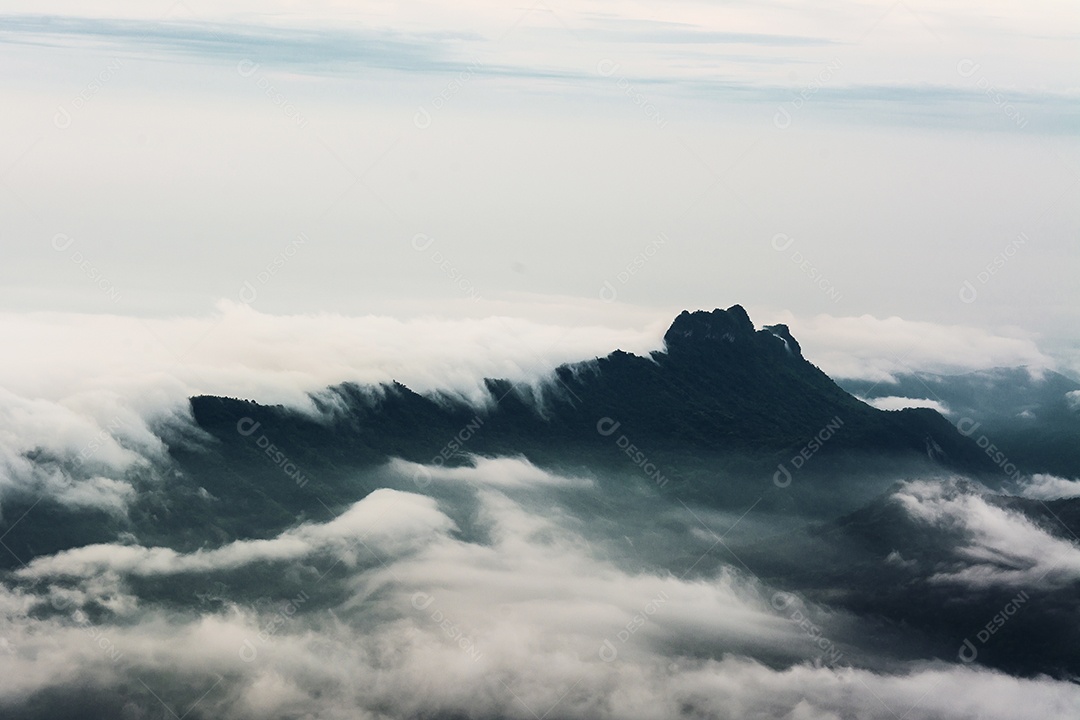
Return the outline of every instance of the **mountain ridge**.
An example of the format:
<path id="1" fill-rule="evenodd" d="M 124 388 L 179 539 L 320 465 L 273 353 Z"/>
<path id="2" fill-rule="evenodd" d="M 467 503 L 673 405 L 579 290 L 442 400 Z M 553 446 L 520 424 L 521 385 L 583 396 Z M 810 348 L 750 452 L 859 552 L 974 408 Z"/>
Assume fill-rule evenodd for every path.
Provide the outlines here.
<path id="1" fill-rule="evenodd" d="M 421 463 L 437 455 L 440 446 L 474 418 L 483 418 L 482 427 L 460 451 L 481 454 L 522 454 L 543 459 L 545 447 L 595 449 L 611 442 L 595 426 L 606 417 L 643 440 L 642 444 L 657 452 L 701 451 L 738 454 L 776 463 L 797 452 L 838 417 L 844 426 L 820 449 L 823 457 L 841 450 L 928 457 L 931 462 L 974 473 L 991 470 L 980 450 L 935 410 L 879 411 L 851 395 L 803 356 L 801 347 L 785 325 L 756 328 L 741 305 L 724 310 L 681 312 L 664 335 L 665 348 L 643 357 L 617 350 L 602 358 L 556 367 L 549 382 L 537 392 L 500 379 L 484 380 L 493 402 L 481 409 L 454 398 L 418 394 L 397 382 L 372 389 L 346 383 L 328 389 L 331 398 L 313 396 L 313 402 L 326 417 L 317 421 L 286 409 L 220 397 L 201 396 L 190 399 L 196 424 L 220 440 L 236 441 L 234 425 L 248 415 L 265 427 L 279 426 L 281 435 L 308 437 L 313 426 L 333 436 L 341 449 L 356 451 L 356 459 L 372 461 L 397 455 Z"/>

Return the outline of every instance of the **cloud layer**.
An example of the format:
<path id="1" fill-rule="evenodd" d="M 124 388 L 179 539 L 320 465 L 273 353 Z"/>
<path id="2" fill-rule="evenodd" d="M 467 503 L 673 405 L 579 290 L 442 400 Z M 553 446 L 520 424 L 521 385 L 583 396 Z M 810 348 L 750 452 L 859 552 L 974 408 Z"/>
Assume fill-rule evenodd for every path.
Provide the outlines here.
<path id="1" fill-rule="evenodd" d="M 913 519 L 939 529 L 960 530 L 963 539 L 954 550 L 956 562 L 952 567 L 938 571 L 930 580 L 977 589 L 992 587 L 1034 588 L 1055 588 L 1068 586 L 1080 579 L 1080 548 L 1073 541 L 1052 534 L 1021 513 L 988 502 L 989 495 L 971 491 L 966 484 L 927 482 L 910 482 L 893 496 Z M 1061 525 L 1060 531 L 1071 535 L 1067 526 Z"/>
<path id="2" fill-rule="evenodd" d="M 804 354 L 834 377 L 890 381 L 896 373 L 909 373 L 913 371 L 954 372 L 1003 366 L 1030 366 L 1035 369 L 1053 366 L 1053 362 L 1029 336 L 1001 334 L 975 327 L 908 320 L 895 316 L 882 319 L 873 316 L 843 317 L 820 315 L 810 318 L 800 318 L 787 314 L 788 318 L 780 321 L 788 323 L 804 348 Z"/>
<path id="3" fill-rule="evenodd" d="M 479 718 L 714 718 L 956 717 L 1011 718 L 1026 714 L 1064 719 L 1080 700 L 1076 686 L 1043 678 L 1021 679 L 974 667 L 937 663 L 893 664 L 889 671 L 822 662 L 821 640 L 856 656 L 866 653 L 848 645 L 863 633 L 858 620 L 777 592 L 726 563 L 702 575 L 627 570 L 610 545 L 590 546 L 562 511 L 539 513 L 532 487 L 574 487 L 573 479 L 556 477 L 518 460 L 501 459 L 463 468 L 459 476 L 433 465 L 427 472 L 470 489 L 489 540 L 470 542 L 459 536 L 447 502 L 409 492 L 379 490 L 328 522 L 304 524 L 262 543 L 240 542 L 204 552 L 177 554 L 133 546 L 97 546 L 41 559 L 0 590 L 0 633 L 7 671 L 0 680 L 0 707 L 20 704 L 45 691 L 60 699 L 79 688 L 87 716 L 150 717 L 166 708 L 198 718 L 392 717 L 447 713 Z M 244 602 L 222 584 L 219 592 L 195 593 L 186 612 L 173 612 L 149 597 L 135 598 L 135 579 L 183 571 L 198 588 L 198 575 L 251 563 L 270 563 L 272 601 Z M 917 486 L 904 497 L 927 522 L 965 511 Z M 407 487 L 413 482 L 413 466 L 395 462 L 385 469 Z M 80 574 L 78 590 L 63 584 Z M 498 472 L 519 480 L 491 481 Z"/>
<path id="4" fill-rule="evenodd" d="M 527 320 L 497 316 L 475 319 L 418 318 L 404 321 L 379 316 L 307 315 L 269 315 L 242 304 L 222 302 L 212 316 L 163 319 L 48 313 L 0 313 L 0 333 L 21 351 L 0 359 L 0 495 L 14 491 L 50 496 L 69 506 L 91 506 L 121 514 L 135 489 L 159 476 L 167 455 L 161 434 L 196 439 L 186 400 L 192 395 L 209 394 L 243 398 L 315 412 L 309 396 L 339 382 L 374 384 L 401 382 L 417 392 L 454 394 L 480 405 L 490 401 L 483 379 L 502 378 L 536 388 L 560 364 L 601 357 L 616 349 L 643 355 L 663 349 L 662 336 L 671 318 L 656 311 L 634 315 L 594 313 L 592 322 Z M 786 320 L 804 347 L 804 355 L 831 375 L 888 381 L 893 372 L 1024 364 L 1037 368 L 1052 364 L 1031 340 L 999 336 L 981 330 L 891 319 L 820 316 L 808 319 L 762 311 L 757 323 Z M 887 409 L 911 406 L 910 399 L 874 400 L 874 405 Z M 918 401 L 919 406 L 947 409 L 930 401 Z M 562 307 L 552 306 L 548 311 L 562 318 Z"/>

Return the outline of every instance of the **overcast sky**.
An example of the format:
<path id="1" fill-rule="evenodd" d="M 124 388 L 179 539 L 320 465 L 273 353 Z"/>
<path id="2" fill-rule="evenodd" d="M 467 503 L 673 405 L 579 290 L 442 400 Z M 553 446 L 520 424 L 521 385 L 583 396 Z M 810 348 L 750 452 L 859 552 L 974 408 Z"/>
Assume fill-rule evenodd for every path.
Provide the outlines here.
<path id="1" fill-rule="evenodd" d="M 894 334 L 939 355 L 958 352 L 957 338 L 1001 339 L 1020 351 L 960 361 L 968 366 L 1035 361 L 1080 370 L 1080 7 L 1067 2 L 623 2 L 451 3 L 341 2 L 75 2 L 10 0 L 0 18 L 0 310 L 8 327 L 44 311 L 213 320 L 247 305 L 265 317 L 306 315 L 481 318 L 497 314 L 557 325 L 626 328 L 655 337 L 678 310 L 744 304 L 757 322 L 787 319 L 810 350 L 818 337 Z"/>

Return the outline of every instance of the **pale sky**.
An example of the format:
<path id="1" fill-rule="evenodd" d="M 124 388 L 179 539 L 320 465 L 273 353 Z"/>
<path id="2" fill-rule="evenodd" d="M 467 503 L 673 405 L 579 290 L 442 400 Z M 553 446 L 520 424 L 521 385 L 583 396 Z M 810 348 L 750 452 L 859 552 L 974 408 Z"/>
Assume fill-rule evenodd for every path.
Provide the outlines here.
<path id="1" fill-rule="evenodd" d="M 1067 2 L 573 3 L 209 2 L 13 2 L 0 15 L 0 310 L 12 316 L 48 311 L 155 317 L 213 318 L 222 301 L 249 305 L 260 314 L 473 318 L 497 314 L 565 325 L 652 328 L 680 310 L 744 304 L 758 322 L 789 318 L 796 333 L 867 316 L 929 324 L 914 342 L 954 327 L 1037 345 L 1063 368 L 1080 369 L 1080 6 Z"/>

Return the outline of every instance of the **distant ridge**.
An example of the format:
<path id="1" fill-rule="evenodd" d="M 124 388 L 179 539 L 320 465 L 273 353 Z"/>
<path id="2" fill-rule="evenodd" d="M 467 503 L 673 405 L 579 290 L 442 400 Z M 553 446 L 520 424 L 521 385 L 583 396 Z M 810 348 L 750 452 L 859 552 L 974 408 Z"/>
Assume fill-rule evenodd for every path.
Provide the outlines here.
<path id="1" fill-rule="evenodd" d="M 821 451 L 822 458 L 846 452 L 919 458 L 946 467 L 973 472 L 989 470 L 984 453 L 934 410 L 914 409 L 891 412 L 876 410 L 845 391 L 803 356 L 801 347 L 784 324 L 757 329 L 743 307 L 680 313 L 664 335 L 665 349 L 642 357 L 616 350 L 604 358 L 560 367 L 538 396 L 503 379 L 485 380 L 493 402 L 480 410 L 456 399 L 422 396 L 397 383 L 367 389 L 348 383 L 330 389 L 335 401 L 315 400 L 328 414 L 321 422 L 287 410 L 240 400 L 205 396 L 191 398 L 196 423 L 227 447 L 246 440 L 237 434 L 236 424 L 244 418 L 318 456 L 345 463 L 377 463 L 396 456 L 424 463 L 443 451 L 443 445 L 477 417 L 483 421 L 447 462 L 462 462 L 467 454 L 520 454 L 541 460 L 608 447 L 612 441 L 596 429 L 599 421 L 606 418 L 632 434 L 638 444 L 662 453 L 701 452 L 738 455 L 772 464 L 796 453 L 837 417 L 843 424 Z"/>

